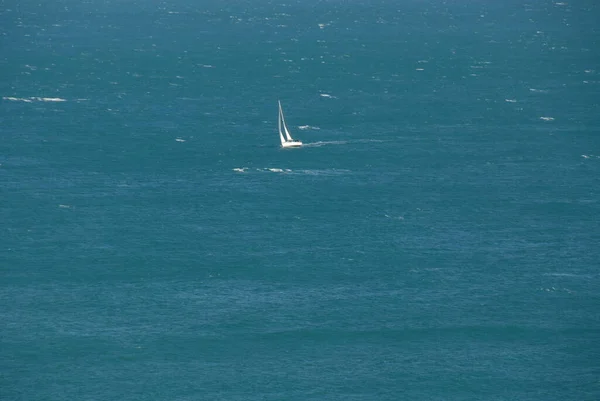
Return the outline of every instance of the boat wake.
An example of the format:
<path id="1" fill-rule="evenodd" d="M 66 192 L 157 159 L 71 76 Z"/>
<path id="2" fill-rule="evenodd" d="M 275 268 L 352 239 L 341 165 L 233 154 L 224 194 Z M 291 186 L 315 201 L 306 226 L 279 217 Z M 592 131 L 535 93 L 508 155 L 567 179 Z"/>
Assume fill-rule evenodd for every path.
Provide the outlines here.
<path id="1" fill-rule="evenodd" d="M 306 143 L 302 146 L 307 147 L 318 147 L 332 145 L 341 145 L 349 143 L 346 141 L 319 141 L 317 142 L 310 143 Z"/>

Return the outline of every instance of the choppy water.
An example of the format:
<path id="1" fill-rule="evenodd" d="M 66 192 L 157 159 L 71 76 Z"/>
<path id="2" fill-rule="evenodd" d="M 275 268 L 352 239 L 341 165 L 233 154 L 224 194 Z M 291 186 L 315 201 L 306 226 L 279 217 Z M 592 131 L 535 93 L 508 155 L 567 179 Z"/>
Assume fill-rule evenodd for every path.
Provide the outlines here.
<path id="1" fill-rule="evenodd" d="M 599 399 L 600 121 L 600 8 L 595 1 L 554 2 L 328 1 L 141 2 L 65 0 L 57 3 L 5 2 L 0 10 L 0 301 L 0 399 L 9 400 L 593 400 Z M 278 149 L 276 100 L 281 99 L 291 132 L 307 146 L 292 150 Z"/>

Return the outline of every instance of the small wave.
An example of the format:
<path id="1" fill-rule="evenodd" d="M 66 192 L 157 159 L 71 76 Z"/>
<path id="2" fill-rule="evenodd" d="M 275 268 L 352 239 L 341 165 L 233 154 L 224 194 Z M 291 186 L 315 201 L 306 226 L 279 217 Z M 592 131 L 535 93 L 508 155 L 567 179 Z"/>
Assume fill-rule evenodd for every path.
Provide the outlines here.
<path id="1" fill-rule="evenodd" d="M 516 99 L 505 99 L 505 102 L 514 103 L 518 102 L 517 101 Z"/>
<path id="2" fill-rule="evenodd" d="M 175 141 L 180 142 L 185 142 L 187 141 L 181 138 L 176 138 Z"/>
<path id="3" fill-rule="evenodd" d="M 558 292 L 563 291 L 573 295 L 574 291 L 567 288 L 559 288 L 551 287 L 549 288 L 539 288 L 540 291 L 551 292 Z"/>
<path id="4" fill-rule="evenodd" d="M 321 93 L 320 96 L 326 98 L 336 98 L 335 96 L 325 93 Z"/>
<path id="5" fill-rule="evenodd" d="M 313 130 L 320 130 L 320 128 L 315 126 L 305 125 L 303 126 L 298 126 L 298 128 L 302 130 L 306 130 L 310 129 Z"/>
<path id="6" fill-rule="evenodd" d="M 544 273 L 544 276 L 564 277 L 583 278 L 591 278 L 591 276 L 586 274 L 579 274 L 560 272 L 555 272 L 553 273 Z"/>
<path id="7" fill-rule="evenodd" d="M 554 118 L 552 117 L 540 117 L 540 120 L 547 121 L 554 121 Z"/>
<path id="8" fill-rule="evenodd" d="M 1 99 L 12 101 L 18 101 L 30 103 L 34 101 L 49 102 L 66 102 L 67 100 L 62 98 L 58 98 L 36 97 L 20 98 L 16 97 L 4 97 Z"/>
<path id="9" fill-rule="evenodd" d="M 539 89 L 531 88 L 528 90 L 535 93 L 548 93 L 548 90 Z"/>
<path id="10" fill-rule="evenodd" d="M 241 167 L 243 168 L 234 168 L 231 170 L 238 172 L 245 172 L 247 168 L 245 167 Z"/>

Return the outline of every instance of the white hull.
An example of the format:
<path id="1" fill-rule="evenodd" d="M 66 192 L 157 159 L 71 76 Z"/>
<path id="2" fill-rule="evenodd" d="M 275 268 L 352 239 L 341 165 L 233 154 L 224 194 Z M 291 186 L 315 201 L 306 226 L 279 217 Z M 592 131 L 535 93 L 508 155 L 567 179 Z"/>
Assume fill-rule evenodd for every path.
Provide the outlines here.
<path id="1" fill-rule="evenodd" d="M 303 145 L 301 141 L 290 141 L 288 142 L 283 142 L 281 146 L 283 148 L 300 147 Z"/>

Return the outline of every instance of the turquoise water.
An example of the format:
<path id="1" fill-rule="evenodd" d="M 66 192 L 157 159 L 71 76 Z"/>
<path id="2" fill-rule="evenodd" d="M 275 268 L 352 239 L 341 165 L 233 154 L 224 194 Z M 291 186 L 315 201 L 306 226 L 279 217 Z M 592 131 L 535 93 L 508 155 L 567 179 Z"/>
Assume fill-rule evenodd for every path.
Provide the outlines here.
<path id="1" fill-rule="evenodd" d="M 599 400 L 600 139 L 600 7 L 593 1 L 556 2 L 326 1 L 143 2 L 66 0 L 56 3 L 7 2 L 0 11 L 0 319 L 0 399 L 9 400 Z M 291 133 L 306 144 L 302 149 L 279 149 L 276 100 L 281 99 Z"/>

